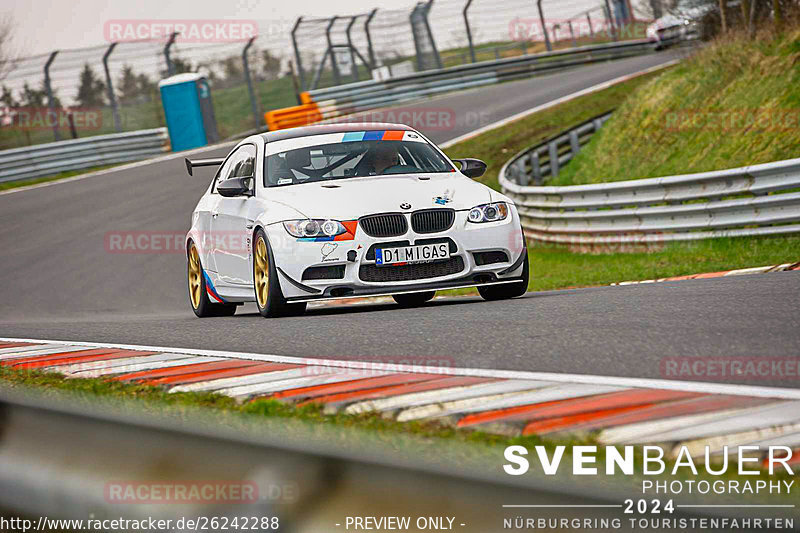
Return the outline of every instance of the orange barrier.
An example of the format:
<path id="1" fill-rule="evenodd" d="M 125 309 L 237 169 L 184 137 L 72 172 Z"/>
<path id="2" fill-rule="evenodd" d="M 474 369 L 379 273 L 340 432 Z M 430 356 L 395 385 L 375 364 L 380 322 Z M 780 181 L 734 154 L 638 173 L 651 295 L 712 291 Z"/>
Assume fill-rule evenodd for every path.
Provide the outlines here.
<path id="1" fill-rule="evenodd" d="M 307 125 L 322 120 L 322 116 L 317 105 L 306 91 L 300 94 L 302 105 L 269 111 L 264 114 L 265 121 L 270 131 Z"/>

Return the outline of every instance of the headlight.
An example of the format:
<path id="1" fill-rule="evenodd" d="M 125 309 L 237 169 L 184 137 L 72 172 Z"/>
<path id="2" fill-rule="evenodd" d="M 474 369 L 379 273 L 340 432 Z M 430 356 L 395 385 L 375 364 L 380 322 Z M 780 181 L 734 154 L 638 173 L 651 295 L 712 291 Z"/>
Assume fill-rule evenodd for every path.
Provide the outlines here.
<path id="1" fill-rule="evenodd" d="M 509 211 L 506 203 L 502 202 L 498 202 L 496 203 L 484 204 L 471 209 L 468 215 L 468 221 L 474 223 L 494 222 L 506 219 Z"/>
<path id="2" fill-rule="evenodd" d="M 298 238 L 332 237 L 348 232 L 341 222 L 333 220 L 315 219 L 303 219 L 299 220 L 284 221 L 283 224 L 287 232 L 291 235 Z"/>

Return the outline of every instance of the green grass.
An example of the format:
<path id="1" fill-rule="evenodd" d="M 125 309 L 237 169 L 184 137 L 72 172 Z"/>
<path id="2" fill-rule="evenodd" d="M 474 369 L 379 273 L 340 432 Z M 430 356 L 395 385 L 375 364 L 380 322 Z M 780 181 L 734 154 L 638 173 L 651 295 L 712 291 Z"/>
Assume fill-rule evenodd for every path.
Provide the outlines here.
<path id="1" fill-rule="evenodd" d="M 780 36 L 766 33 L 751 40 L 742 35 L 729 36 L 719 40 L 657 78 L 639 87 L 635 94 L 625 101 L 585 149 L 548 185 L 582 184 L 665 176 L 723 169 L 800 157 L 800 29 L 796 28 Z"/>
<path id="2" fill-rule="evenodd" d="M 711 239 L 684 243 L 672 243 L 657 251 L 602 253 L 575 253 L 562 246 L 535 244 L 529 246 L 531 269 L 530 290 L 544 290 L 605 285 L 617 282 L 653 279 L 701 273 L 796 262 L 800 261 L 800 236 L 751 237 Z"/>
<path id="3" fill-rule="evenodd" d="M 483 183 L 499 190 L 498 173 L 503 164 L 516 153 L 563 131 L 576 124 L 620 106 L 630 94 L 649 81 L 659 76 L 659 73 L 651 73 L 615 85 L 603 90 L 577 98 L 526 117 L 507 125 L 459 143 L 444 151 L 450 158 L 473 157 L 486 161 L 488 168 L 487 173 L 478 180 Z"/>

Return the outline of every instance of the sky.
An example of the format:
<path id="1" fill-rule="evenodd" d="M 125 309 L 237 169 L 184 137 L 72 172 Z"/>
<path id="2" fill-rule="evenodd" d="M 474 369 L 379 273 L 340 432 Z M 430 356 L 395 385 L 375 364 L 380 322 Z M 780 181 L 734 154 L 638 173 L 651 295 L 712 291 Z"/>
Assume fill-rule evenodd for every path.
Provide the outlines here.
<path id="1" fill-rule="evenodd" d="M 103 30 L 105 20 L 153 18 L 170 20 L 181 19 L 245 19 L 258 21 L 262 27 L 265 21 L 280 28 L 289 27 L 298 16 L 328 16 L 343 14 L 367 12 L 376 6 L 394 9 L 415 5 L 415 1 L 348 0 L 336 2 L 322 0 L 133 0 L 1 0 L 0 13 L 11 15 L 15 24 L 15 49 L 23 56 L 45 53 L 52 50 L 94 46 L 105 42 Z"/>

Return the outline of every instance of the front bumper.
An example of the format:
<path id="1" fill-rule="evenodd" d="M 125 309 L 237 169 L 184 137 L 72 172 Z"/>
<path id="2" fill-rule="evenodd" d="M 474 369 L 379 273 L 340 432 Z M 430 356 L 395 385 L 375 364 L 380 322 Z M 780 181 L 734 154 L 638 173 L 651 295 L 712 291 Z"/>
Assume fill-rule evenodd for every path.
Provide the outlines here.
<path id="1" fill-rule="evenodd" d="M 378 238 L 367 235 L 361 227 L 357 228 L 352 240 L 327 242 L 314 242 L 302 241 L 290 236 L 280 223 L 266 227 L 273 253 L 283 294 L 288 301 L 296 302 L 355 297 L 386 295 L 517 282 L 520 278 L 525 245 L 517 212 L 512 206 L 508 218 L 499 222 L 476 224 L 467 222 L 467 211 L 456 211 L 453 226 L 445 232 L 419 234 L 414 232 L 410 224 L 407 234 L 388 238 Z M 399 243 L 417 244 L 446 240 L 450 243 L 451 257 L 449 263 L 427 264 L 429 268 L 410 268 L 400 277 L 397 271 L 383 270 L 402 268 L 393 266 L 375 267 L 374 247 L 395 246 Z M 333 279 L 303 279 L 308 268 L 333 266 L 338 276 Z M 505 261 L 479 265 L 476 258 L 486 252 L 503 252 Z M 417 272 L 425 270 L 424 278 L 406 274 L 411 271 Z"/>

